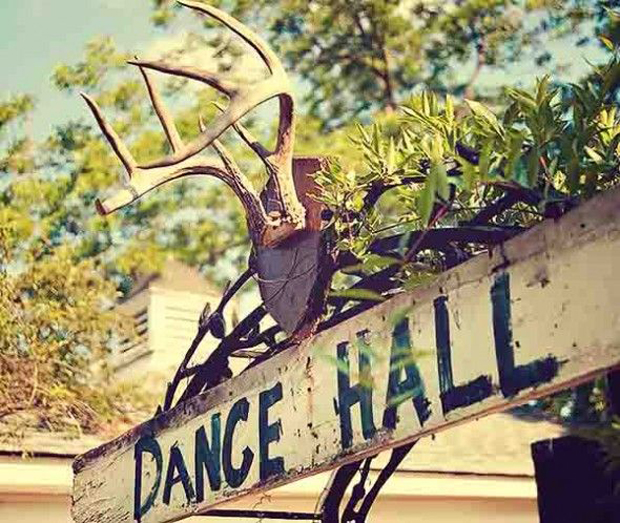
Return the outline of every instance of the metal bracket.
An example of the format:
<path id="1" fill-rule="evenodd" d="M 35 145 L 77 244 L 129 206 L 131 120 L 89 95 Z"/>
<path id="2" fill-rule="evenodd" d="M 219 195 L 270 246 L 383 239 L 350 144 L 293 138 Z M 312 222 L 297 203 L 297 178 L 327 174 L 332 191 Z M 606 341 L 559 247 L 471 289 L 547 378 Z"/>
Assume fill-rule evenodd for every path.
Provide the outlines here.
<path id="1" fill-rule="evenodd" d="M 382 470 L 366 495 L 365 484 L 369 474 L 371 462 L 374 456 L 360 461 L 345 465 L 334 473 L 321 500 L 321 523 L 346 523 L 350 522 L 361 523 L 365 522 L 368 514 L 381 489 L 413 447 L 418 440 L 394 449 L 388 462 Z M 360 480 L 353 488 L 351 496 L 341 516 L 340 506 L 345 493 L 358 470 L 360 470 Z"/>
<path id="2" fill-rule="evenodd" d="M 299 520 L 319 521 L 321 518 L 321 514 L 298 512 L 274 511 L 248 510 L 240 509 L 213 509 L 198 515 L 201 516 L 222 517 L 241 518 L 274 519 Z"/>

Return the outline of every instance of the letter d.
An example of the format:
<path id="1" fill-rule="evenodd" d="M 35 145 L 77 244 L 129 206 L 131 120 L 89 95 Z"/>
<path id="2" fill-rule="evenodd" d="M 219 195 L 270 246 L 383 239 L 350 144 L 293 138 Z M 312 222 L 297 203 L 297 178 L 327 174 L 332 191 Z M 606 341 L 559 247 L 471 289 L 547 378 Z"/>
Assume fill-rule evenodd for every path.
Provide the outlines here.
<path id="1" fill-rule="evenodd" d="M 143 515 L 147 513 L 153 505 L 160 486 L 163 463 L 161 449 L 156 440 L 151 436 L 142 436 L 135 445 L 134 453 L 135 465 L 134 500 L 134 519 L 139 523 Z M 143 504 L 141 503 L 142 495 L 142 456 L 144 452 L 150 453 L 155 461 L 156 467 L 156 477 L 153 485 L 146 499 Z"/>

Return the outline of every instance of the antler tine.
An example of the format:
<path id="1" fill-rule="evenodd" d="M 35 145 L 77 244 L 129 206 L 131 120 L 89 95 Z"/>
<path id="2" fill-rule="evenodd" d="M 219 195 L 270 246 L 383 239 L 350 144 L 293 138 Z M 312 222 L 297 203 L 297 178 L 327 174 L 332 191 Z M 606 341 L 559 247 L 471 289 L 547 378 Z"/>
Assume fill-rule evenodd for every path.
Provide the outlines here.
<path id="1" fill-rule="evenodd" d="M 116 155 L 122 163 L 126 170 L 128 177 L 132 177 L 137 167 L 137 165 L 132 155 L 111 125 L 107 121 L 98 105 L 90 96 L 85 93 L 80 93 L 91 110 L 102 132 L 111 146 Z"/>
<path id="2" fill-rule="evenodd" d="M 239 119 L 249 112 L 255 107 L 271 96 L 265 96 L 266 89 L 260 89 L 258 85 L 256 91 L 247 93 L 248 97 L 242 100 L 234 98 L 226 112 L 218 116 L 204 132 L 187 145 L 180 151 L 160 160 L 140 167 L 147 168 L 170 166 L 181 162 L 205 149 L 216 139 L 229 128 Z M 271 87 L 263 83 L 263 87 L 269 88 L 269 94 L 272 93 Z M 273 93 L 272 96 L 278 96 Z"/>
<path id="3" fill-rule="evenodd" d="M 289 163 L 293 160 L 289 145 L 292 141 L 292 117 L 293 103 L 288 78 L 280 61 L 263 39 L 243 24 L 224 12 L 209 5 L 188 0 L 178 0 L 181 4 L 220 21 L 246 41 L 260 56 L 271 73 L 270 77 L 251 86 L 240 85 L 233 81 L 227 80 L 219 74 L 192 67 L 175 66 L 159 61 L 130 61 L 129 63 L 161 71 L 170 74 L 182 76 L 204 82 L 224 93 L 231 99 L 227 111 L 214 120 L 208 128 L 179 152 L 175 152 L 167 157 L 141 167 L 148 168 L 169 166 L 180 162 L 198 153 L 208 146 L 238 120 L 259 104 L 279 95 L 281 110 L 292 114 L 281 115 L 280 127 L 278 135 L 278 150 L 282 157 L 283 163 Z M 284 102 L 281 98 L 288 98 Z"/>
<path id="4" fill-rule="evenodd" d="M 212 145 L 215 150 L 222 161 L 227 171 L 231 174 L 235 175 L 241 179 L 244 179 L 245 177 L 239 168 L 237 164 L 224 145 L 220 141 L 216 139 Z"/>
<path id="5" fill-rule="evenodd" d="M 215 140 L 214 147 L 220 159 L 206 157 L 190 158 L 173 166 L 157 168 L 142 168 L 136 165 L 134 158 L 114 130 L 106 120 L 101 110 L 94 100 L 82 92 L 83 97 L 93 113 L 104 135 L 125 167 L 129 176 L 124 185 L 104 201 L 96 200 L 96 208 L 100 214 L 105 215 L 129 204 L 155 188 L 168 182 L 187 176 L 203 175 L 217 177 L 226 183 L 240 200 L 246 212 L 250 233 L 256 241 L 261 241 L 265 232 L 272 224 L 258 195 L 247 178 L 240 170 L 230 155 L 219 141 Z M 182 147 L 180 138 L 172 120 L 147 75 L 144 76 L 155 108 L 172 143 Z M 205 126 L 200 119 L 199 124 L 202 130 Z"/>
<path id="6" fill-rule="evenodd" d="M 230 97 L 234 96 L 239 90 L 239 86 L 235 82 L 224 79 L 222 76 L 216 73 L 196 67 L 172 65 L 162 61 L 137 60 L 130 60 L 126 63 L 137 66 L 141 69 L 146 68 L 156 70 L 164 73 L 181 76 L 187 78 L 203 82 L 225 94 Z"/>
<path id="7" fill-rule="evenodd" d="M 176 0 L 182 5 L 188 7 L 218 20 L 234 32 L 250 45 L 261 57 L 272 74 L 283 70 L 280 60 L 264 41 L 263 39 L 246 26 L 225 12 L 219 9 L 209 5 L 189 0 Z"/>
<path id="8" fill-rule="evenodd" d="M 221 160 L 228 175 L 222 178 L 233 190 L 240 198 L 247 212 L 247 217 L 249 229 L 255 241 L 261 241 L 266 227 L 269 221 L 258 195 L 253 189 L 249 181 L 239 168 L 234 159 L 227 149 L 217 138 L 212 145 Z M 199 118 L 199 125 L 203 127 L 202 118 Z"/>
<path id="9" fill-rule="evenodd" d="M 145 82 L 154 110 L 158 117 L 172 149 L 175 152 L 180 151 L 184 145 L 173 119 L 162 99 L 156 87 L 152 82 L 145 68 L 139 67 Z"/>
<path id="10" fill-rule="evenodd" d="M 272 152 L 265 148 L 252 134 L 244 125 L 239 122 L 235 122 L 232 127 L 246 144 L 264 161 L 270 156 L 272 155 Z M 225 113 L 225 108 L 221 106 L 218 102 L 210 102 L 220 111 Z"/>
<path id="11" fill-rule="evenodd" d="M 181 4 L 218 20 L 242 38 L 259 54 L 271 73 L 271 78 L 255 86 L 253 90 L 243 92 L 247 99 L 237 106 L 238 98 L 232 97 L 228 110 L 215 121 L 211 133 L 204 133 L 194 145 L 194 151 L 200 145 L 206 146 L 208 137 L 224 131 L 217 126 L 225 122 L 221 120 L 230 114 L 229 125 L 233 125 L 254 106 L 278 95 L 280 104 L 280 116 L 276 149 L 275 153 L 269 154 L 238 124 L 235 129 L 263 161 L 275 186 L 285 214 L 296 230 L 305 225 L 305 210 L 297 197 L 292 175 L 294 128 L 294 102 L 288 78 L 280 60 L 262 38 L 236 19 L 212 6 L 190 0 L 176 0 Z"/>

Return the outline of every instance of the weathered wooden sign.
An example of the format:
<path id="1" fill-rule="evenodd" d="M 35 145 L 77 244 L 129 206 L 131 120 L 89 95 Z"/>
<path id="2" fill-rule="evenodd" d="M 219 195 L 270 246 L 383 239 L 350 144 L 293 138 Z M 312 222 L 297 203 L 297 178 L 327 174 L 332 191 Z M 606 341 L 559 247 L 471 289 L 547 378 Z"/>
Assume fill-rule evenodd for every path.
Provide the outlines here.
<path id="1" fill-rule="evenodd" d="M 443 274 L 433 285 L 394 298 L 327 331 L 136 428 L 121 437 L 76 459 L 73 516 L 76 523 L 167 522 L 200 512 L 226 500 L 287 483 L 486 414 L 498 411 L 584 380 L 620 364 L 620 278 L 616 262 L 620 257 L 620 192 L 616 190 L 591 201 L 554 222 L 549 220 L 495 249 Z"/>

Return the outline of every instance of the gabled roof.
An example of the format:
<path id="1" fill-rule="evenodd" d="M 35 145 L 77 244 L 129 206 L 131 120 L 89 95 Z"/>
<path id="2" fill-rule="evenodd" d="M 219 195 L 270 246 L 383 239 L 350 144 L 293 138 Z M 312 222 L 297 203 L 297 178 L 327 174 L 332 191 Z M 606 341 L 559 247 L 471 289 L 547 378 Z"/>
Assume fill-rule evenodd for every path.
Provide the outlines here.
<path id="1" fill-rule="evenodd" d="M 423 438 L 412 450 L 400 466 L 398 470 L 413 472 L 429 472 L 451 474 L 465 474 L 533 477 L 534 473 L 530 449 L 530 445 L 535 441 L 558 437 L 564 433 L 564 428 L 560 425 L 546 421 L 521 419 L 509 413 L 495 414 L 448 429 L 434 436 Z M 73 457 L 101 444 L 103 440 L 94 436 L 72 437 L 65 433 L 52 433 L 32 432 L 19 439 L 3 436 L 0 424 L 0 454 L 19 454 L 25 452 L 32 455 L 47 456 Z M 385 452 L 372 462 L 372 469 L 381 469 L 389 458 L 390 452 Z"/>
<path id="2" fill-rule="evenodd" d="M 562 425 L 539 419 L 525 419 L 509 413 L 498 413 L 448 429 L 433 436 L 421 439 L 413 448 L 398 469 L 414 472 L 432 472 L 487 475 L 534 476 L 534 470 L 530 447 L 533 442 L 546 439 L 557 438 L 565 433 L 565 429 Z M 389 452 L 378 458 L 376 465 L 382 467 L 389 457 Z"/>
<path id="3" fill-rule="evenodd" d="M 200 294 L 214 295 L 219 296 L 222 290 L 209 281 L 196 269 L 184 263 L 169 257 L 160 271 L 141 276 L 135 283 L 130 293 L 125 297 L 124 301 L 126 302 L 147 289 L 155 287 L 161 289 L 183 292 L 190 292 Z"/>
<path id="4" fill-rule="evenodd" d="M 61 457 L 65 457 L 72 458 L 102 444 L 103 440 L 99 437 L 91 435 L 83 435 L 78 437 L 74 434 L 63 432 L 28 432 L 24 434 L 16 436 L 13 434 L 2 433 L 2 429 L 0 426 L 0 455 L 20 455 L 25 454 L 30 456 Z"/>

